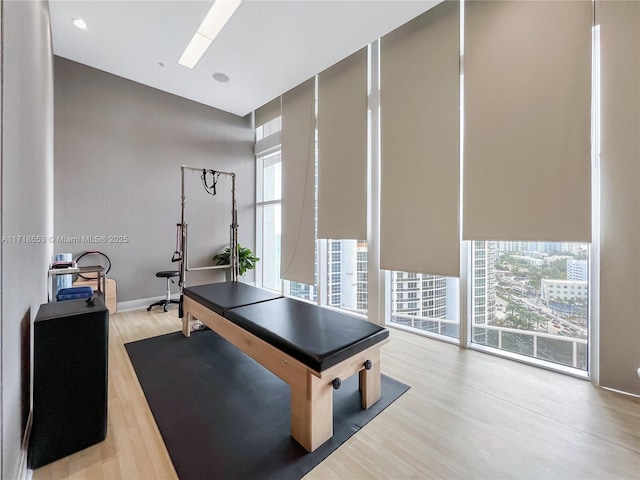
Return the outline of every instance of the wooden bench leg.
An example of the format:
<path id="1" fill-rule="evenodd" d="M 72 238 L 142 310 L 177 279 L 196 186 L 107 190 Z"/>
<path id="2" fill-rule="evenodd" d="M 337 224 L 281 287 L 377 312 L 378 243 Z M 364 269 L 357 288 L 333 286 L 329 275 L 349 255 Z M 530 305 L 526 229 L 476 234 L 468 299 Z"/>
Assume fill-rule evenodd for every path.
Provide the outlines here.
<path id="1" fill-rule="evenodd" d="M 184 311 L 183 313 L 182 324 L 182 332 L 185 337 L 190 337 L 190 335 L 194 321 L 192 316 L 188 311 Z"/>
<path id="2" fill-rule="evenodd" d="M 361 394 L 361 404 L 363 409 L 367 409 L 379 400 L 381 396 L 381 376 L 379 355 L 378 351 L 378 357 L 374 362 L 372 359 L 372 368 L 368 370 L 364 369 L 359 371 L 359 387 Z"/>
<path id="3" fill-rule="evenodd" d="M 333 389 L 330 383 L 311 374 L 307 374 L 306 381 L 297 386 L 291 385 L 291 436 L 308 451 L 312 452 L 333 436 Z"/>

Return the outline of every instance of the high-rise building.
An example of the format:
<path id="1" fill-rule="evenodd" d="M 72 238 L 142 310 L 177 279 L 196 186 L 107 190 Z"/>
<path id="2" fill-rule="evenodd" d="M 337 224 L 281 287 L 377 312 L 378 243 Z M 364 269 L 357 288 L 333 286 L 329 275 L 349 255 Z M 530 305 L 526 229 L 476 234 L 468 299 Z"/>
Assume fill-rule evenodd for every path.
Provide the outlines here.
<path id="1" fill-rule="evenodd" d="M 567 273 L 567 280 L 584 281 L 588 281 L 588 264 L 587 260 L 582 260 L 568 259 L 567 262 L 566 275 Z"/>
<path id="2" fill-rule="evenodd" d="M 393 313 L 436 319 L 445 319 L 447 315 L 447 282 L 445 277 L 423 274 L 400 272 L 392 272 L 392 293 Z"/>
<path id="3" fill-rule="evenodd" d="M 394 271 L 391 275 L 391 321 L 400 324 L 409 326 L 426 331 L 454 337 L 458 337 L 457 309 L 454 318 L 452 313 L 447 310 L 457 302 L 451 301 L 451 297 L 456 297 L 456 287 L 455 282 L 449 282 L 448 277 L 414 273 L 400 272 Z"/>
<path id="4" fill-rule="evenodd" d="M 366 313 L 367 309 L 367 245 L 365 241 L 349 240 L 327 240 L 327 305 L 359 312 Z"/>
<path id="5" fill-rule="evenodd" d="M 357 241 L 357 307 L 358 311 L 366 312 L 368 309 L 368 267 L 367 258 L 368 250 L 367 243 L 363 241 Z"/>
<path id="6" fill-rule="evenodd" d="M 495 264 L 497 252 L 497 242 L 493 241 L 475 241 L 472 256 L 473 261 L 472 272 L 473 283 L 472 287 L 473 341 L 482 344 L 487 344 L 487 330 L 479 327 L 483 325 L 491 324 L 496 319 L 496 281 Z"/>

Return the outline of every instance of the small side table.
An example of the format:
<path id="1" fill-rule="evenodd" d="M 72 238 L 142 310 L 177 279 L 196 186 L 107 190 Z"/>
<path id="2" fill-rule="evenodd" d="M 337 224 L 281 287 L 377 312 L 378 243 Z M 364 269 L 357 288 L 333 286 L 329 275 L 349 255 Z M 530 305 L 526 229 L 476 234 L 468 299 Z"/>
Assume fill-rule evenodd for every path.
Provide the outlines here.
<path id="1" fill-rule="evenodd" d="M 60 275 L 76 274 L 95 273 L 97 274 L 97 291 L 103 298 L 106 291 L 106 279 L 104 267 L 97 265 L 92 266 L 83 266 L 64 268 L 52 268 L 48 270 L 48 287 L 49 297 L 48 301 L 51 302 L 55 300 L 55 295 L 53 289 L 53 277 Z"/>

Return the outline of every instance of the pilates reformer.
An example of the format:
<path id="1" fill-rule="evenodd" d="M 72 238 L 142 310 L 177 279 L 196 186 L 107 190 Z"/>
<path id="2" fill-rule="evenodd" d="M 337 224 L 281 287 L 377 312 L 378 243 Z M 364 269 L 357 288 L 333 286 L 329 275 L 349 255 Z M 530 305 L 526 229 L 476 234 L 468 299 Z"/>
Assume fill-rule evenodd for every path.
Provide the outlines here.
<path id="1" fill-rule="evenodd" d="M 172 262 L 178 262 L 180 298 L 179 302 L 179 317 L 183 318 L 183 302 L 184 296 L 183 291 L 186 284 L 186 273 L 192 271 L 230 269 L 230 281 L 236 281 L 238 277 L 238 263 L 237 259 L 238 237 L 237 209 L 235 191 L 235 173 L 193 167 L 181 165 L 181 221 L 177 224 L 176 243 L 176 249 L 172 258 Z M 205 191 L 216 196 L 216 184 L 220 176 L 226 176 L 231 178 L 231 202 L 230 247 L 230 265 L 214 265 L 193 267 L 189 265 L 188 244 L 188 226 L 185 220 L 186 199 L 185 176 L 187 172 L 200 172 L 202 181 Z M 209 186 L 208 175 L 212 180 Z"/>

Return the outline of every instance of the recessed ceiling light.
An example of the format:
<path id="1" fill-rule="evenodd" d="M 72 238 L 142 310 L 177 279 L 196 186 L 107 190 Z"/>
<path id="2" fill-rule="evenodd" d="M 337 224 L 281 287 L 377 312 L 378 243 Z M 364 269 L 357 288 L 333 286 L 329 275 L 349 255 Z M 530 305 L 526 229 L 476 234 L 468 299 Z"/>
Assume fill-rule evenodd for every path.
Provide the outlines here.
<path id="1" fill-rule="evenodd" d="M 78 28 L 85 30 L 87 29 L 87 25 L 83 19 L 81 18 L 73 18 L 72 21 L 74 25 Z"/>
<path id="2" fill-rule="evenodd" d="M 217 81 L 223 83 L 225 83 L 229 81 L 229 77 L 226 74 L 222 73 L 215 73 L 211 76 Z"/>
<path id="3" fill-rule="evenodd" d="M 193 69 L 202 56 L 216 37 L 224 27 L 243 0 L 216 0 L 211 7 L 209 11 L 178 61 L 183 66 Z"/>

